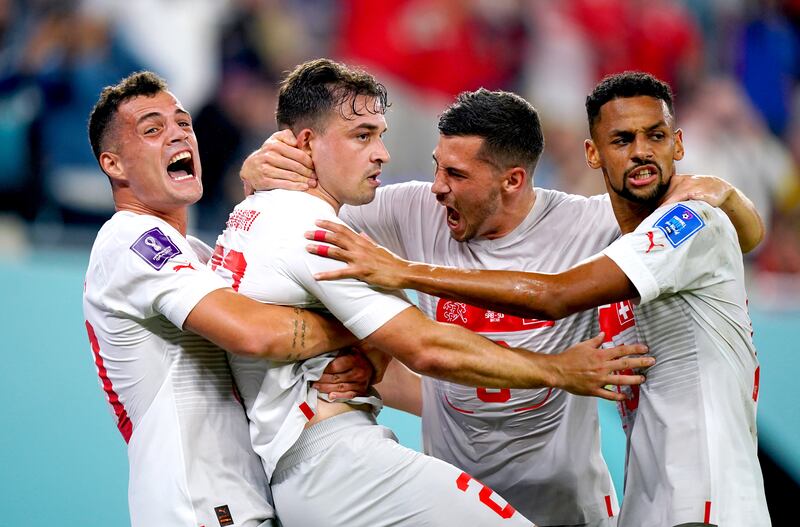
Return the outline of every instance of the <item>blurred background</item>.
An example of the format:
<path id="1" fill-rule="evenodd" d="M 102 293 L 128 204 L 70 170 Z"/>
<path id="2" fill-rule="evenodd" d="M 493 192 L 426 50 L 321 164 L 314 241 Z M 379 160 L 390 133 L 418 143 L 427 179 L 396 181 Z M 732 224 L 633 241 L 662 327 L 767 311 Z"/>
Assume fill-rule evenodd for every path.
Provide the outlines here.
<path id="1" fill-rule="evenodd" d="M 191 231 L 210 244 L 223 226 L 230 208 L 242 198 L 237 172 L 244 158 L 275 130 L 276 84 L 285 71 L 306 59 L 325 56 L 364 67 L 388 86 L 391 103 L 386 141 L 393 158 L 381 177 L 386 183 L 432 178 L 430 155 L 437 139 L 436 118 L 460 91 L 482 87 L 515 91 L 534 103 L 543 119 L 547 147 L 535 175 L 535 185 L 588 195 L 604 192 L 601 176 L 585 167 L 582 142 L 588 135 L 583 99 L 603 75 L 630 69 L 650 71 L 672 85 L 687 154 L 678 167 L 683 172 L 720 175 L 739 187 L 754 201 L 768 225 L 767 240 L 747 258 L 750 302 L 762 369 L 759 421 L 761 456 L 774 524 L 789 525 L 790 506 L 800 497 L 800 391 L 795 375 L 800 365 L 800 0 L 0 0 L 0 318 L 4 339 L 0 386 L 0 525 L 127 525 L 127 464 L 123 440 L 117 434 L 97 382 L 82 322 L 81 299 L 83 273 L 95 232 L 114 211 L 108 182 L 97 166 L 87 140 L 86 118 L 101 89 L 137 69 L 152 69 L 167 79 L 172 90 L 193 115 L 201 150 L 205 195 L 193 211 Z M 602 405 L 604 449 L 620 495 L 624 440 L 612 406 Z M 404 443 L 419 449 L 419 421 L 389 410 L 383 421 L 398 429 Z"/>

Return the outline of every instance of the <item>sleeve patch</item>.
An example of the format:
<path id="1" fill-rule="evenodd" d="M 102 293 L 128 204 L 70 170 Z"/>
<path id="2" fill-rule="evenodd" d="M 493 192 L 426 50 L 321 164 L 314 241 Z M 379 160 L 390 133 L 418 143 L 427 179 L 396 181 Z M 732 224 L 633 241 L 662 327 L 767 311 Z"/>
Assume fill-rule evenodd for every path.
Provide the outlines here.
<path id="1" fill-rule="evenodd" d="M 678 204 L 665 213 L 654 225 L 663 231 L 667 239 L 673 247 L 677 247 L 706 225 L 699 215 L 685 205 Z"/>
<path id="2" fill-rule="evenodd" d="M 130 248 L 135 253 L 153 268 L 159 270 L 172 258 L 182 253 L 180 250 L 159 228 L 153 228 L 142 234 Z"/>

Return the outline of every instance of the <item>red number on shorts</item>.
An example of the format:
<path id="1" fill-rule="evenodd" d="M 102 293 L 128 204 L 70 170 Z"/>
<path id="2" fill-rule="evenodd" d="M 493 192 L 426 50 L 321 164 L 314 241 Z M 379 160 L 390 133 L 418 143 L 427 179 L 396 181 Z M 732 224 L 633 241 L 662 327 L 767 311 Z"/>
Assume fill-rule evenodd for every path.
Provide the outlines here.
<path id="1" fill-rule="evenodd" d="M 477 388 L 476 393 L 477 398 L 483 402 L 498 403 L 504 403 L 511 399 L 511 390 L 506 388 L 501 389 L 483 388 Z M 495 343 L 504 347 L 509 347 L 507 343 L 503 341 L 496 341 Z"/>
<path id="2" fill-rule="evenodd" d="M 513 506 L 506 504 L 505 507 L 502 507 L 492 499 L 493 490 L 486 485 L 476 480 L 476 482 L 482 486 L 481 490 L 479 492 L 479 498 L 481 502 L 488 507 L 502 518 L 505 519 L 511 518 L 516 512 Z M 462 491 L 466 492 L 470 481 L 474 479 L 464 471 L 459 476 L 456 481 L 457 488 Z"/>
<path id="3" fill-rule="evenodd" d="M 219 265 L 231 272 L 232 283 L 232 287 L 236 292 L 239 289 L 240 283 L 247 266 L 247 263 L 243 253 L 233 250 L 226 251 L 224 247 L 218 244 L 216 247 L 211 259 L 211 269 L 216 270 Z"/>

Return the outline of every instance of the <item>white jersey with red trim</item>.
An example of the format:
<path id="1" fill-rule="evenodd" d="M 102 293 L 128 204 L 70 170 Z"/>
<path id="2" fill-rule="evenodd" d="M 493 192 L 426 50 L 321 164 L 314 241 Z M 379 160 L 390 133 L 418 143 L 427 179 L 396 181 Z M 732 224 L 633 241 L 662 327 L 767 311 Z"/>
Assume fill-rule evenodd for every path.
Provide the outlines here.
<path id="1" fill-rule="evenodd" d="M 625 493 L 619 526 L 666 525 L 700 522 L 729 527 L 770 524 L 757 452 L 756 414 L 759 367 L 751 336 L 753 331 L 747 309 L 742 258 L 737 235 L 725 213 L 703 202 L 691 201 L 661 207 L 641 223 L 635 231 L 620 238 L 603 252 L 624 271 L 641 295 L 641 303 L 634 307 L 638 340 L 648 346 L 657 363 L 646 371 L 647 381 L 641 388 L 632 428 L 628 429 L 629 447 Z"/>
<path id="2" fill-rule="evenodd" d="M 85 283 L 83 305 L 89 339 L 102 386 L 128 448 L 130 469 L 129 504 L 132 527 L 174 526 L 205 527 L 229 525 L 255 527 L 274 517 L 265 474 L 250 445 L 246 415 L 236 395 L 225 352 L 200 337 L 182 329 L 186 317 L 205 295 L 228 285 L 207 269 L 198 254 L 210 255 L 210 249 L 196 239 L 187 239 L 159 217 L 118 211 L 99 231 L 91 252 Z"/>
<path id="3" fill-rule="evenodd" d="M 318 218 L 339 222 L 333 208 L 323 200 L 306 193 L 276 190 L 267 192 L 257 192 L 235 207 L 228 220 L 226 229 L 219 237 L 210 265 L 241 293 L 262 302 L 311 309 L 326 309 L 359 338 L 366 337 L 411 305 L 401 295 L 382 293 L 357 280 L 345 280 L 318 282 L 313 278 L 314 273 L 343 267 L 343 263 L 307 253 L 304 232 L 317 229 L 314 223 Z M 231 367 L 251 422 L 251 438 L 254 449 L 261 457 L 267 474 L 270 479 L 279 459 L 293 445 L 316 410 L 318 391 L 309 385 L 318 379 L 336 353 L 328 353 L 304 361 L 291 363 L 266 361 L 230 356 Z M 378 397 L 356 397 L 352 402 L 371 404 L 376 411 L 383 405 Z"/>
<path id="4" fill-rule="evenodd" d="M 473 388 L 423 377 L 423 435 L 425 451 L 460 468 L 492 487 L 527 517 L 542 525 L 606 524 L 619 511 L 613 485 L 601 453 L 596 400 L 577 396 L 555 389 L 523 390 Z M 445 209 L 438 204 L 427 183 L 414 182 L 380 188 L 374 201 L 366 206 L 342 208 L 341 218 L 402 257 L 437 264 L 468 268 L 560 272 L 608 246 L 620 234 L 607 197 L 585 198 L 537 188 L 535 204 L 525 220 L 509 234 L 499 239 L 475 239 L 460 243 L 451 238 L 445 219 Z M 554 354 L 592 336 L 597 314 L 592 309 L 555 322 L 521 318 L 420 294 L 420 307 L 433 319 L 464 326 L 504 345 Z"/>

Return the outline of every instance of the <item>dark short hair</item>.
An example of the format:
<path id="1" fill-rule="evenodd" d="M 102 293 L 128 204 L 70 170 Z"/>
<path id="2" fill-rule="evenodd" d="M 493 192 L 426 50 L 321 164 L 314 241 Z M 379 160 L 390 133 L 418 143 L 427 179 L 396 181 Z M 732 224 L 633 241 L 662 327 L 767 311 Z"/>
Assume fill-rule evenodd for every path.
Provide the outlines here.
<path id="1" fill-rule="evenodd" d="M 139 96 L 146 96 L 151 97 L 168 89 L 166 82 L 155 73 L 148 71 L 140 71 L 127 76 L 115 85 L 105 87 L 101 93 L 89 116 L 88 129 L 90 143 L 95 156 L 99 160 L 109 130 L 120 105 L 132 98 Z"/>
<path id="2" fill-rule="evenodd" d="M 664 101 L 669 109 L 670 114 L 674 119 L 673 95 L 669 85 L 650 74 L 636 71 L 627 71 L 622 73 L 606 76 L 594 89 L 586 99 L 586 107 L 590 131 L 592 130 L 598 118 L 601 107 L 609 101 L 619 98 L 627 98 L 639 96 L 649 96 Z"/>
<path id="3" fill-rule="evenodd" d="M 481 88 L 476 91 L 462 92 L 453 103 L 440 116 L 438 126 L 440 134 L 447 136 L 478 136 L 484 140 L 478 155 L 482 158 L 501 169 L 517 166 L 525 167 L 531 175 L 544 149 L 544 137 L 538 112 L 528 101 L 513 93 L 501 91 L 491 91 Z"/>
<path id="4" fill-rule="evenodd" d="M 361 110 L 374 114 L 384 114 L 389 105 L 386 88 L 367 72 L 324 58 L 304 62 L 287 74 L 281 83 L 276 113 L 278 128 L 290 128 L 297 132 L 302 128 L 312 127 L 321 130 L 331 111 L 338 109 L 344 117 L 344 106 L 347 102 L 354 115 L 362 115 Z M 356 107 L 356 97 L 363 95 L 374 99 L 374 104 L 370 107 L 361 109 Z"/>

